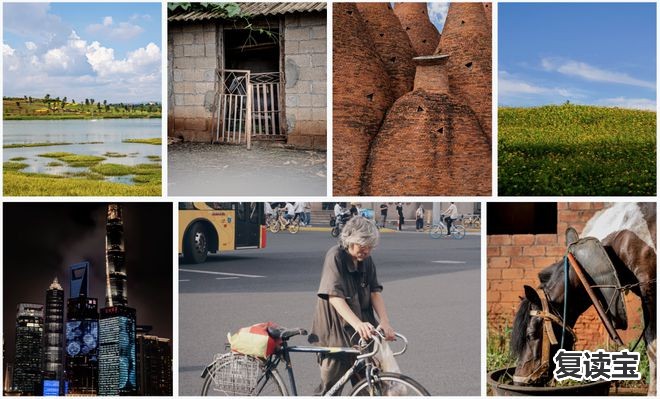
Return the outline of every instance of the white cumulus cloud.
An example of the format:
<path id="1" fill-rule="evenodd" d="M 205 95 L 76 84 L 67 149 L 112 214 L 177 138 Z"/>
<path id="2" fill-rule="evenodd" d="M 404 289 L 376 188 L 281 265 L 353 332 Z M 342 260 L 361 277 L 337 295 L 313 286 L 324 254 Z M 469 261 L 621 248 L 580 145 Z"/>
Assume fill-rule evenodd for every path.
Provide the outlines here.
<path id="1" fill-rule="evenodd" d="M 565 75 L 577 77 L 590 81 L 628 85 L 646 88 L 655 90 L 655 82 L 635 78 L 625 73 L 613 71 L 609 71 L 580 61 L 559 59 L 555 58 L 545 58 L 541 60 L 541 66 L 547 71 L 554 71 Z"/>
<path id="2" fill-rule="evenodd" d="M 656 104 L 655 100 L 643 98 L 633 98 L 618 97 L 614 98 L 609 98 L 598 100 L 597 104 L 605 106 L 633 109 L 648 110 L 656 110 Z"/>
<path id="3" fill-rule="evenodd" d="M 30 41 L 28 41 L 24 43 L 26 48 L 31 51 L 34 51 L 37 47 L 37 46 L 34 42 Z"/>
<path id="4" fill-rule="evenodd" d="M 89 33 L 122 40 L 128 40 L 136 37 L 145 31 L 141 26 L 128 21 L 120 22 L 116 24 L 111 16 L 107 16 L 103 18 L 102 23 L 90 24 L 85 30 Z"/>

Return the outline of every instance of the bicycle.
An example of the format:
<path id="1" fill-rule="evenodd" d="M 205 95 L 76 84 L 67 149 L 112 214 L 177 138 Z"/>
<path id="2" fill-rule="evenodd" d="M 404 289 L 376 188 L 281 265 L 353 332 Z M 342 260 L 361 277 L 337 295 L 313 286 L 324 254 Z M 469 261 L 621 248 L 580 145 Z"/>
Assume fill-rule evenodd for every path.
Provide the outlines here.
<path id="1" fill-rule="evenodd" d="M 331 230 L 331 236 L 334 237 L 338 237 L 341 232 L 342 231 L 344 226 L 348 221 L 351 217 L 351 214 L 347 213 L 343 213 L 345 214 L 341 214 L 335 219 L 335 224 Z"/>
<path id="2" fill-rule="evenodd" d="M 469 214 L 464 217 L 464 225 L 470 227 L 479 229 L 481 224 L 480 215 L 476 214 Z"/>
<path id="3" fill-rule="evenodd" d="M 447 236 L 447 226 L 441 222 L 440 224 L 436 224 L 432 226 L 429 232 L 431 238 L 436 239 Z M 457 222 L 459 221 L 458 219 L 452 223 L 450 234 L 452 238 L 457 239 L 463 239 L 465 235 L 465 227 Z"/>
<path id="4" fill-rule="evenodd" d="M 270 232 L 276 233 L 282 230 L 288 230 L 290 234 L 295 234 L 299 231 L 300 227 L 300 222 L 297 216 L 289 221 L 286 220 L 281 212 L 278 212 L 277 217 L 270 218 L 267 222 L 267 227 Z"/>
<path id="5" fill-rule="evenodd" d="M 364 373 L 365 377 L 352 388 L 351 396 L 387 396 L 395 392 L 397 396 L 430 396 L 427 390 L 412 378 L 396 373 L 381 372 L 374 360 L 374 356 L 379 352 L 383 335 L 379 332 L 375 332 L 370 342 L 360 341 L 359 347 L 327 347 L 305 346 L 289 346 L 288 339 L 298 335 L 308 335 L 305 329 L 281 329 L 269 327 L 267 332 L 271 337 L 282 340 L 278 349 L 266 360 L 231 352 L 216 355 L 212 363 L 205 368 L 202 374 L 204 379 L 201 396 L 217 395 L 232 396 L 290 396 L 289 390 L 276 368 L 281 362 L 285 364 L 292 396 L 298 396 L 291 360 L 290 353 L 336 354 L 340 353 L 356 355 L 355 363 L 325 395 L 330 396 L 339 392 L 355 374 Z M 405 343 L 403 349 L 394 353 L 395 357 L 402 354 L 407 350 L 407 339 L 399 333 L 395 335 Z M 371 346 L 371 352 L 367 352 Z"/>

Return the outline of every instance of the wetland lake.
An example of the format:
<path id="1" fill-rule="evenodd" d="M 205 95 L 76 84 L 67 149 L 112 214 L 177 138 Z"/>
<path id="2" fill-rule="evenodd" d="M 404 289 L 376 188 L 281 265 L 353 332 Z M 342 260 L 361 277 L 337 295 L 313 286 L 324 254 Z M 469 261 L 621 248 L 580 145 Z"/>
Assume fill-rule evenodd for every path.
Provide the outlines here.
<path id="1" fill-rule="evenodd" d="M 21 172 L 55 176 L 66 176 L 73 177 L 94 175 L 96 179 L 132 185 L 138 183 L 135 177 L 141 173 L 136 168 L 160 169 L 161 159 L 161 145 L 154 145 L 161 137 L 161 119 L 100 119 L 96 120 L 37 120 L 3 121 L 4 166 L 6 171 L 10 167 Z M 141 142 L 126 142 L 126 140 L 152 140 L 152 144 Z"/>

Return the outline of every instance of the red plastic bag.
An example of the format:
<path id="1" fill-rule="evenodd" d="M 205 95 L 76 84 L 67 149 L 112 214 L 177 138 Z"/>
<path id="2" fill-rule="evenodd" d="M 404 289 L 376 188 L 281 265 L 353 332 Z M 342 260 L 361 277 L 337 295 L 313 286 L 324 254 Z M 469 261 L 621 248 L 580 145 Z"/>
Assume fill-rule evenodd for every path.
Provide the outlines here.
<path id="1" fill-rule="evenodd" d="M 267 331 L 268 327 L 278 328 L 278 324 L 271 322 L 257 324 L 239 329 L 239 331 L 232 335 L 228 334 L 228 338 L 232 351 L 243 354 L 260 358 L 266 358 L 275 352 L 281 343 L 281 339 L 275 339 L 269 336 Z"/>

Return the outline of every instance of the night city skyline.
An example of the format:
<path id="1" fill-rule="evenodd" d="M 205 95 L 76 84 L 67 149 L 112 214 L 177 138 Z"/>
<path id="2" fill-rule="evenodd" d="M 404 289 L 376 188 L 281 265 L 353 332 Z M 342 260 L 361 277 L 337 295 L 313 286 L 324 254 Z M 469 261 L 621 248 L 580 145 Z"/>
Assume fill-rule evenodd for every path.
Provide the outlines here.
<path id="1" fill-rule="evenodd" d="M 46 293 L 54 278 L 58 279 L 65 293 L 65 300 L 69 299 L 70 280 L 68 275 L 70 266 L 83 262 L 89 262 L 89 298 L 97 298 L 100 306 L 105 302 L 106 290 L 106 239 L 107 203 L 32 203 L 28 204 L 8 203 L 4 205 L 4 345 L 5 353 L 4 364 L 15 361 L 15 344 L 16 308 L 19 303 L 45 304 Z M 137 310 L 137 324 L 154 327 L 149 334 L 164 338 L 172 339 L 172 203 L 128 203 L 120 205 L 123 210 L 127 279 L 128 306 Z"/>

